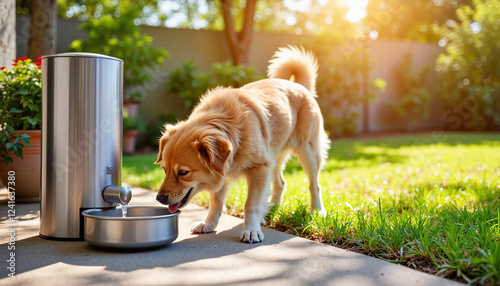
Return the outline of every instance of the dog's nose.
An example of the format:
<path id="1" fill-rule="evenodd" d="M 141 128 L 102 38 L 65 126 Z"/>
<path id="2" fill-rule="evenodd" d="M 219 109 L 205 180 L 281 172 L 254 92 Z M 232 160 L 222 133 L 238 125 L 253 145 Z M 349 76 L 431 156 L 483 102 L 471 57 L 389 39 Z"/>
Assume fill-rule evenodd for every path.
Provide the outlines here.
<path id="1" fill-rule="evenodd" d="M 157 201 L 163 204 L 167 204 L 167 203 L 169 196 L 167 195 L 157 195 L 156 198 Z"/>

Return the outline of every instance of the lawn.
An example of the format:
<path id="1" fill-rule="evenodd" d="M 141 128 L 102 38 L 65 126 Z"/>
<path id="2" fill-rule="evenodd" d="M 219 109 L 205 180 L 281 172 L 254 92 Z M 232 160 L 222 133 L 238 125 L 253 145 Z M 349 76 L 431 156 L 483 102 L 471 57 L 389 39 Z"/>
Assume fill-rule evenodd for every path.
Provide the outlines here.
<path id="1" fill-rule="evenodd" d="M 431 133 L 370 139 L 338 140 L 333 142 L 328 161 L 321 175 L 324 202 L 328 212 L 325 218 L 309 212 L 309 195 L 307 179 L 296 160 L 292 159 L 287 165 L 285 176 L 288 184 L 283 203 L 279 209 L 272 210 L 267 225 L 271 227 L 408 266 L 425 272 L 473 283 L 493 285 L 500 282 L 500 133 L 460 133 L 437 132 Z M 156 191 L 160 185 L 164 175 L 161 168 L 153 164 L 156 154 L 124 157 L 123 166 L 123 181 Z M 228 214 L 241 215 L 246 196 L 246 185 L 243 180 L 234 184 L 226 204 Z M 193 200 L 200 205 L 208 205 L 208 195 L 200 194 Z"/>

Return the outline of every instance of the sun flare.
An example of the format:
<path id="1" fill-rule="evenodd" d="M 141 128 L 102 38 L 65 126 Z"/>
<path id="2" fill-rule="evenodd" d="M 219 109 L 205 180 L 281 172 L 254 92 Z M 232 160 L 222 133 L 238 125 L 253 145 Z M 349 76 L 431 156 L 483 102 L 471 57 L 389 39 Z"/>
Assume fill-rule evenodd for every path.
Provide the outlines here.
<path id="1" fill-rule="evenodd" d="M 345 1 L 346 6 L 349 8 L 348 12 L 345 17 L 348 21 L 355 23 L 366 17 L 366 9 L 368 2 L 368 0 L 348 0 L 350 1 Z"/>
<path id="2" fill-rule="evenodd" d="M 369 0 L 339 0 L 339 5 L 347 7 L 348 11 L 344 18 L 349 21 L 355 23 L 366 17 L 366 9 Z M 309 9 L 311 4 L 311 0 L 284 0 L 284 5 L 293 11 L 298 11 L 304 13 Z M 319 0 L 318 4 L 322 6 L 326 5 L 328 2 L 328 0 Z"/>

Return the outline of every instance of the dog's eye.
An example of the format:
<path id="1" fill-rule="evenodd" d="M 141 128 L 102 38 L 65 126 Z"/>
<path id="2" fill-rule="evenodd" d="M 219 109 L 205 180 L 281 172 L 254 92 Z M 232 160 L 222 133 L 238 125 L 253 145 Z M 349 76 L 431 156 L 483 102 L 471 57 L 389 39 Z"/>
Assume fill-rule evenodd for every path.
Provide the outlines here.
<path id="1" fill-rule="evenodd" d="M 184 176 L 189 173 L 189 171 L 183 170 L 179 170 L 178 172 L 178 176 Z"/>

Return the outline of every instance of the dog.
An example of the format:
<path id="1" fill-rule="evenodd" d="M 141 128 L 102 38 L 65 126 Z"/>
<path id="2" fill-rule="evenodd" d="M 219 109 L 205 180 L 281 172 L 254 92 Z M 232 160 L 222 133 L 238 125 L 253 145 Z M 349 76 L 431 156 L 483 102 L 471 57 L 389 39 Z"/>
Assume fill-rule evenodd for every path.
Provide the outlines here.
<path id="1" fill-rule="evenodd" d="M 172 214 L 183 207 L 200 191 L 209 191 L 209 208 L 205 220 L 192 224 L 191 233 L 207 233 L 215 230 L 223 209 L 230 182 L 239 177 L 245 177 L 248 185 L 248 193 L 244 208 L 244 225 L 239 241 L 251 243 L 264 241 L 264 235 L 261 229 L 261 223 L 266 212 L 267 198 L 271 195 L 270 202 L 278 206 L 281 204 L 286 182 L 283 175 L 284 166 L 291 154 L 296 155 L 309 179 L 309 187 L 311 198 L 311 211 L 316 210 L 322 215 L 326 214 L 322 199 L 319 173 L 327 157 L 330 141 L 324 130 L 322 114 L 315 98 L 317 97 L 315 88 L 318 66 L 315 56 L 301 47 L 289 46 L 277 50 L 272 58 L 268 67 L 268 78 L 247 84 L 240 88 L 218 87 L 205 93 L 186 121 L 179 122 L 175 125 L 166 124 L 159 142 L 159 152 L 156 164 L 160 164 L 166 174 L 155 200 L 167 206 Z M 272 194 L 268 191 L 272 182 Z"/>

